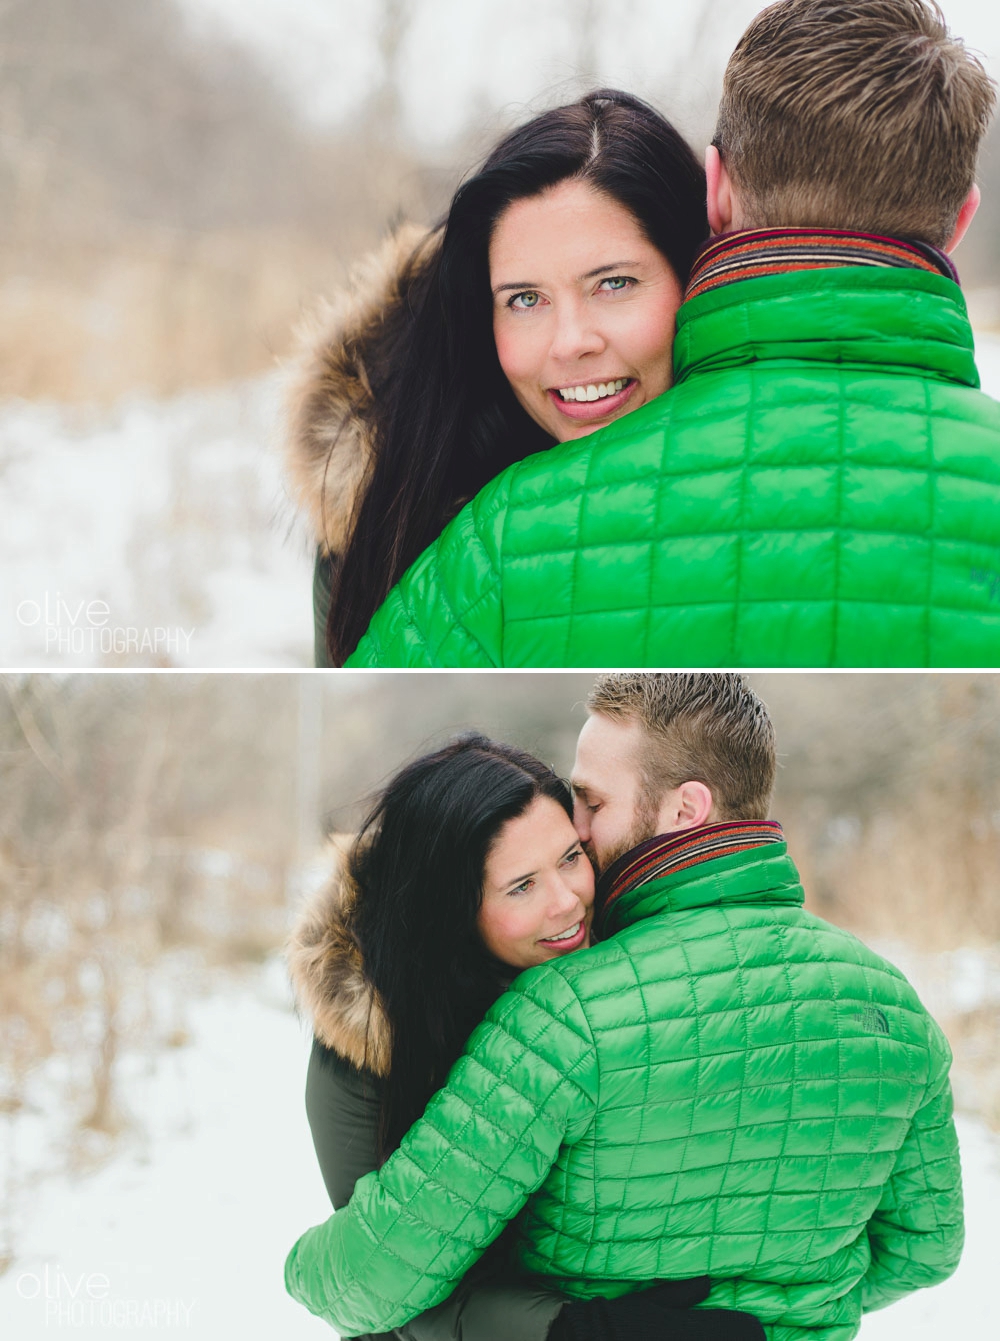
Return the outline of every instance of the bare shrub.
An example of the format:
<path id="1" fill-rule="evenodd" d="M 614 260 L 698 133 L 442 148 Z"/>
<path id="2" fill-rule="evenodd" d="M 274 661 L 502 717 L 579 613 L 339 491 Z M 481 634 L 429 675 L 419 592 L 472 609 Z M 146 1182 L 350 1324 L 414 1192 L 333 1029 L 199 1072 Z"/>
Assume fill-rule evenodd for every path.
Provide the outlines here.
<path id="1" fill-rule="evenodd" d="M 135 388 L 161 395 L 259 373 L 285 351 L 303 303 L 340 282 L 346 264 L 378 238 L 399 211 L 423 218 L 435 208 L 434 191 L 420 163 L 399 145 L 390 60 L 385 91 L 360 108 L 357 123 L 340 132 L 319 133 L 302 125 L 272 81 L 243 51 L 218 37 L 193 40 L 172 0 L 122 6 L 117 0 L 10 0 L 3 6 L 0 81 L 4 134 L 0 142 L 0 190 L 9 206 L 0 216 L 0 395 L 108 402 Z M 402 9 L 396 4 L 383 37 L 389 57 L 398 46 Z"/>
<path id="2" fill-rule="evenodd" d="M 53 1052 L 72 1052 L 88 1075 L 75 1105 L 80 1124 L 112 1135 L 124 1127 L 113 1080 L 122 1047 L 158 1043 L 149 993 L 157 967 L 174 950 L 194 951 L 203 964 L 259 958 L 280 945 L 295 823 L 294 804 L 285 792 L 288 720 L 281 680 L 253 677 L 236 699 L 222 677 L 40 677 L 8 678 L 0 705 L 0 774 L 5 802 L 0 819 L 0 1024 L 4 1044 L 0 1099 L 7 1110 L 17 1112 L 30 1068 Z M 172 1017 L 163 1030 L 176 1038 L 184 1023 Z"/>

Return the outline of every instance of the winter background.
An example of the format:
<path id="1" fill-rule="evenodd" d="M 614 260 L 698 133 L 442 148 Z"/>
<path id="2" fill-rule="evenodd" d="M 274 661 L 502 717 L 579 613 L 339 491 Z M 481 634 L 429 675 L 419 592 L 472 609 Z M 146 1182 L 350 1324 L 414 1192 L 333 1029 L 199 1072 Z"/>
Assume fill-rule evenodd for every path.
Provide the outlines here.
<path id="1" fill-rule="evenodd" d="M 321 1336 L 329 1330 L 284 1295 L 282 1261 L 300 1232 L 330 1214 L 303 1110 L 310 1030 L 293 1012 L 280 949 L 295 909 L 330 868 L 324 836 L 354 829 L 366 796 L 408 756 L 470 726 L 519 744 L 569 772 L 590 676 L 579 674 L 340 675 L 12 674 L 0 678 L 0 1189 L 0 1313 L 5 1341 L 52 1335 L 139 1336 L 163 1328 L 201 1339 Z M 813 911 L 861 935 L 906 972 L 950 1037 L 967 1203 L 967 1249 L 955 1277 L 864 1320 L 864 1341 L 939 1341 L 940 1336 L 995 1337 L 1000 1317 L 994 1278 L 1000 1167 L 1000 676 L 788 674 L 752 677 L 776 722 L 781 764 L 774 815 L 783 821 Z"/>
<path id="2" fill-rule="evenodd" d="M 506 126 L 598 83 L 618 83 L 654 100 L 699 144 L 707 140 L 725 56 L 758 6 L 754 0 L 707 0 L 669 7 L 652 0 L 354 0 L 2 0 L 0 10 L 0 464 L 0 665 L 8 668 L 305 666 L 311 663 L 311 552 L 281 486 L 281 379 L 296 321 L 399 216 L 434 219 L 461 177 Z M 279 951 L 293 908 L 329 865 L 320 837 L 357 822 L 356 798 L 435 734 L 474 724 L 569 767 L 586 676 L 454 677 L 360 677 L 30 676 L 0 678 L 0 1321 L 12 1341 L 52 1332 L 130 1336 L 164 1328 L 203 1338 L 320 1336 L 329 1330 L 285 1297 L 280 1265 L 297 1234 L 329 1213 L 302 1105 L 309 1033 L 292 1011 Z M 950 1034 L 965 1167 L 969 1246 L 953 1280 L 865 1320 L 862 1337 L 895 1341 L 997 1334 L 992 1201 L 1000 1185 L 1000 683 L 985 676 L 761 676 L 785 752 L 779 807 L 816 911 L 863 934 L 908 973 Z M 994 131 L 982 157 L 983 212 L 959 253 L 985 389 L 1000 393 L 1000 143 Z M 112 628 L 172 635 L 168 647 L 96 656 L 66 643 L 89 602 L 107 605 Z M 1000 66 L 1000 10 L 982 0 L 944 0 L 944 13 L 995 74 Z"/>
<path id="3" fill-rule="evenodd" d="M 632 88 L 661 106 L 700 147 L 709 138 L 725 57 L 758 5 L 755 0 L 704 0 L 671 7 L 654 0 L 476 0 L 5 0 L 0 7 L 0 190 L 11 207 L 0 213 L 0 665 L 15 667 L 292 667 L 312 665 L 310 544 L 283 489 L 281 465 L 282 371 L 291 355 L 295 324 L 397 217 L 435 219 L 461 177 L 507 126 L 601 82 Z M 983 210 L 958 255 L 975 327 L 984 387 L 1000 392 L 1000 133 L 994 131 L 983 154 Z M 986 0 L 944 0 L 945 16 L 995 73 L 1000 67 L 1000 10 Z"/>

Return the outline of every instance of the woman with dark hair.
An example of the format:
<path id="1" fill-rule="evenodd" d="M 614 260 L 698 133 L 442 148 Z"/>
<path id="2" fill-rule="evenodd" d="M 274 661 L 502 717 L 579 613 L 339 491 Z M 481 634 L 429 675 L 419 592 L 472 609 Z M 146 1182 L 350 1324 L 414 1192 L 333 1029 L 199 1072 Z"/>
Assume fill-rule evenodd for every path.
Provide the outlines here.
<path id="1" fill-rule="evenodd" d="M 674 319 L 695 252 L 708 235 L 703 169 L 679 133 L 646 103 L 618 90 L 602 90 L 535 118 L 503 139 L 476 174 L 459 188 L 444 222 L 430 233 L 404 228 L 358 274 L 352 295 L 326 316 L 326 329 L 315 335 L 293 385 L 290 448 L 292 487 L 309 515 L 319 544 L 314 590 L 317 665 L 343 665 L 392 585 L 468 499 L 507 466 L 549 446 L 590 432 L 658 396 L 670 385 Z"/>
<path id="2" fill-rule="evenodd" d="M 594 893 L 594 874 L 573 826 L 570 790 L 546 765 L 519 750 L 472 733 L 412 762 L 393 777 L 368 814 L 334 881 L 306 911 L 292 934 L 288 960 L 298 1002 L 315 1031 L 306 1089 L 307 1112 L 324 1181 L 335 1209 L 348 1202 L 357 1179 L 385 1163 L 443 1081 L 477 1023 L 521 971 L 589 945 Z M 517 1274 L 507 1260 L 507 1236 L 502 1234 L 452 1297 L 407 1325 L 400 1333 L 417 1340 L 501 1341 L 511 1336 L 530 1341 L 597 1341 L 657 1335 L 664 1341 L 760 1341 L 760 1326 L 749 1315 L 721 1310 L 688 1310 L 708 1296 L 708 1278 L 668 1282 L 618 1300 L 575 1301 Z"/>

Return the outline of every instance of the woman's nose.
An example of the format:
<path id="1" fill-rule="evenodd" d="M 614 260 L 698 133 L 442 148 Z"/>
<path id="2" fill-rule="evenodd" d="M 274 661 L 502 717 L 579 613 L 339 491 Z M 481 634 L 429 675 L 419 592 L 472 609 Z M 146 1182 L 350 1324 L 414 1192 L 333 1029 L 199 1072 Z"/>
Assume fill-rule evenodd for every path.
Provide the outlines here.
<path id="1" fill-rule="evenodd" d="M 560 913 L 567 913 L 575 910 L 577 906 L 582 906 L 582 902 L 577 891 L 566 876 L 559 875 L 553 897 L 553 911 Z"/>
<path id="2" fill-rule="evenodd" d="M 550 352 L 555 360 L 562 363 L 571 363 L 584 355 L 603 352 L 606 342 L 597 325 L 592 312 L 584 303 L 564 303 L 558 311 L 554 337 Z"/>

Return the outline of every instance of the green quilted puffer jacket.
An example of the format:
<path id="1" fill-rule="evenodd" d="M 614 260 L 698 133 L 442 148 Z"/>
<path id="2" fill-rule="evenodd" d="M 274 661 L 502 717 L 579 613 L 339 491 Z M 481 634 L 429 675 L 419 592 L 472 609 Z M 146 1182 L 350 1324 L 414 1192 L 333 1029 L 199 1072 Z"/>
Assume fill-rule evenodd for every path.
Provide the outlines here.
<path id="1" fill-rule="evenodd" d="M 916 270 L 842 267 L 739 281 L 702 295 L 681 306 L 675 350 L 675 386 L 667 394 L 588 437 L 556 446 L 514 465 L 481 491 L 393 589 L 348 666 L 907 667 L 1000 666 L 1000 404 L 980 391 L 962 292 L 950 279 Z"/>
<path id="2" fill-rule="evenodd" d="M 571 1296 L 612 1296 L 657 1279 L 710 1275 L 714 1287 L 704 1307 L 736 1307 L 760 1317 L 771 1341 L 850 1341 L 864 1312 L 947 1277 L 958 1263 L 963 1237 L 959 1159 L 951 1105 L 948 1044 L 902 975 L 853 937 L 804 911 L 801 884 L 782 842 L 669 873 L 620 897 L 610 910 L 609 940 L 522 974 L 493 1007 L 423 1116 L 382 1169 L 359 1180 L 349 1206 L 302 1236 L 288 1256 L 284 1278 L 291 1294 L 346 1335 L 395 1327 L 445 1298 L 508 1221 L 518 1216 L 519 1261 Z"/>

